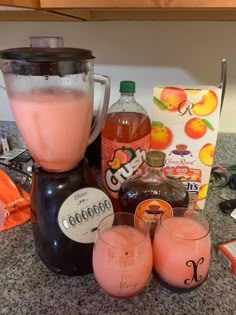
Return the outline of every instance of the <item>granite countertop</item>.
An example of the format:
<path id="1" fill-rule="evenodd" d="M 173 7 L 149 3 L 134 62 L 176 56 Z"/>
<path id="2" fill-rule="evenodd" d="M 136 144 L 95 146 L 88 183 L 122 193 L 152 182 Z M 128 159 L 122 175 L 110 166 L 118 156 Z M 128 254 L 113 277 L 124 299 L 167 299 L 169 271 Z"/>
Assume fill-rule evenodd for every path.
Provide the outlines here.
<path id="1" fill-rule="evenodd" d="M 236 221 L 231 217 L 221 212 L 217 206 L 220 201 L 219 194 L 223 192 L 218 190 L 209 193 L 204 211 L 209 220 L 211 228 L 212 248 L 211 261 L 208 278 L 199 288 L 188 293 L 174 293 L 160 286 L 154 276 L 151 277 L 144 291 L 136 296 L 128 299 L 119 299 L 108 296 L 98 285 L 93 275 L 79 276 L 72 277 L 57 275 L 48 270 L 40 260 L 35 250 L 30 221 L 5 232 L 0 232 L 0 315 L 20 314 L 19 315 L 29 314 L 34 315 L 51 314 L 55 315 L 60 314 L 88 314 L 115 315 L 126 314 L 187 315 L 209 314 L 214 315 L 236 315 L 236 278 L 227 267 L 222 264 L 216 254 L 216 248 L 219 243 L 236 238 Z M 233 160 L 233 152 L 227 155 L 226 148 L 233 148 L 228 139 L 224 144 L 218 141 L 218 146 L 222 153 L 217 152 L 216 156 L 218 160 Z M 231 191 L 227 188 L 222 189 L 236 198 L 236 191 Z"/>

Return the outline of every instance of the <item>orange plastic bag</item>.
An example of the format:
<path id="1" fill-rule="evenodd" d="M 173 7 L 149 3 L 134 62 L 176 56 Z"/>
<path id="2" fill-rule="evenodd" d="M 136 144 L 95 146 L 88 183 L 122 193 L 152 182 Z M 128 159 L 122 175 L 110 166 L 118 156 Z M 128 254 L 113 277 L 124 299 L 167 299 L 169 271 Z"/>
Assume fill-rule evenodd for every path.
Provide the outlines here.
<path id="1" fill-rule="evenodd" d="M 0 199 L 3 204 L 5 213 L 5 218 L 3 226 L 1 230 L 6 230 L 23 223 L 30 219 L 30 194 L 20 187 L 15 185 L 11 179 L 4 171 L 0 169 Z"/>

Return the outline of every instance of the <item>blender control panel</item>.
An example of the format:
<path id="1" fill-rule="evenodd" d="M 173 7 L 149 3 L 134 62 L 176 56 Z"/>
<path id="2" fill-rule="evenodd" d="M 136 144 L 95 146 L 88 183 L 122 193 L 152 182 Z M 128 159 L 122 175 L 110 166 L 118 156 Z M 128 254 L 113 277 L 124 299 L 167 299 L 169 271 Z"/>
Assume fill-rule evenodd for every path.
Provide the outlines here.
<path id="1" fill-rule="evenodd" d="M 58 215 L 58 223 L 62 231 L 66 236 L 75 241 L 82 243 L 90 243 L 94 242 L 96 235 L 97 227 L 100 221 L 106 216 L 114 212 L 113 206 L 109 197 L 101 190 L 96 188 L 88 187 L 79 190 L 75 192 L 66 199 L 61 206 Z"/>

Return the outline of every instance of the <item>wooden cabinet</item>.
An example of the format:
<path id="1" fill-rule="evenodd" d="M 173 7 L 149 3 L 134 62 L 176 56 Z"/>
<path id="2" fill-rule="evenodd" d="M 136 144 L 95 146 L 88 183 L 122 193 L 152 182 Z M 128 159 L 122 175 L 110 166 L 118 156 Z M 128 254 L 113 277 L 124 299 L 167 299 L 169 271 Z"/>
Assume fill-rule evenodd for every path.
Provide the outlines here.
<path id="1" fill-rule="evenodd" d="M 104 9 L 157 9 L 163 8 L 161 9 L 171 8 L 175 9 L 200 8 L 227 8 L 236 8 L 236 0 L 41 0 L 40 3 L 41 7 L 46 8 L 76 8 L 93 9 L 97 8 Z"/>
<path id="2" fill-rule="evenodd" d="M 41 8 L 40 0 L 0 0 L 0 21 L 66 21 L 77 20 L 77 18 L 63 14 L 55 12 L 52 10 L 45 10 Z"/>
<path id="3" fill-rule="evenodd" d="M 0 0 L 0 5 L 3 6 L 15 7 L 30 8 L 39 8 L 40 6 L 40 0 Z M 3 8 L 2 8 L 3 10 L 5 9 Z"/>
<path id="4" fill-rule="evenodd" d="M 236 20 L 236 0 L 0 0 L 0 20 L 9 20 L 56 21 L 74 21 L 72 20 L 85 21 L 124 20 L 181 20 L 179 21 L 208 20 L 214 21 L 221 20 Z"/>

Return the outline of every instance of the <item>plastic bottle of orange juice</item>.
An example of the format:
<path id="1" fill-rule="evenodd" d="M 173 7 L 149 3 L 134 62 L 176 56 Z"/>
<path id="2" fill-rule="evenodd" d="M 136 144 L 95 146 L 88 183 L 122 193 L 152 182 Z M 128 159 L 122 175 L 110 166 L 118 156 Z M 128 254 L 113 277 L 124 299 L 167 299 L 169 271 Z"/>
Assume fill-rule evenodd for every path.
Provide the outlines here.
<path id="1" fill-rule="evenodd" d="M 135 82 L 131 81 L 120 81 L 120 99 L 109 108 L 101 134 L 102 176 L 102 183 L 104 188 L 111 199 L 116 212 L 121 210 L 120 207 L 118 194 L 120 189 L 121 184 L 125 182 L 129 177 L 142 171 L 145 165 L 146 157 L 146 153 L 149 151 L 150 145 L 151 121 L 144 107 L 137 102 L 134 97 L 135 89 Z"/>

